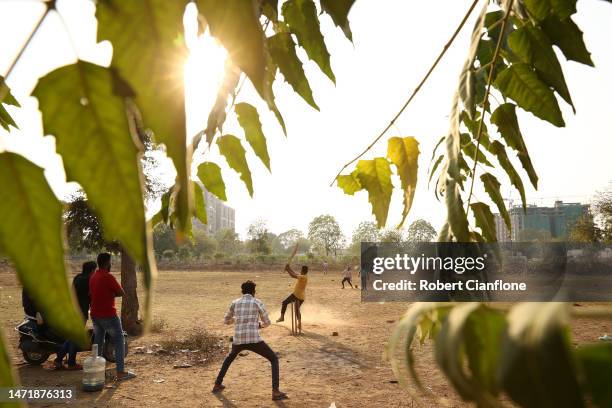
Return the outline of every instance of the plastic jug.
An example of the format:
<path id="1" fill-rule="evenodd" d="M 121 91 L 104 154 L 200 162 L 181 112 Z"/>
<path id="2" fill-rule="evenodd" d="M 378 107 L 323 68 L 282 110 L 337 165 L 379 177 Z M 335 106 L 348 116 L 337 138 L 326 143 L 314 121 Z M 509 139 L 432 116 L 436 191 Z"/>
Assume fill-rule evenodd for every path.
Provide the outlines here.
<path id="1" fill-rule="evenodd" d="M 98 356 L 98 344 L 93 344 L 91 356 L 85 359 L 83 365 L 83 378 L 82 382 L 83 390 L 88 391 L 99 391 L 104 388 L 105 380 L 105 374 L 106 360 L 102 357 Z"/>

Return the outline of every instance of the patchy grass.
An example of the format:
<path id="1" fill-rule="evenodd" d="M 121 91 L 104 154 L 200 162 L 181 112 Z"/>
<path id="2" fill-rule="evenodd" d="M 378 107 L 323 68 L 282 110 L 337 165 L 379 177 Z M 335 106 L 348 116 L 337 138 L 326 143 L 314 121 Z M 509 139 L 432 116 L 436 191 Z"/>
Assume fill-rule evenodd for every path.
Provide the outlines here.
<path id="1" fill-rule="evenodd" d="M 223 340 L 218 336 L 212 334 L 201 328 L 195 328 L 190 330 L 185 334 L 181 336 L 174 334 L 167 339 L 162 341 L 161 344 L 162 348 L 170 352 L 175 352 L 183 350 L 189 350 L 193 352 L 198 352 L 206 354 L 215 354 L 224 348 Z"/>
<path id="2" fill-rule="evenodd" d="M 151 324 L 150 331 L 153 333 L 160 333 L 164 332 L 168 328 L 168 324 L 165 318 L 156 317 L 152 319 Z"/>

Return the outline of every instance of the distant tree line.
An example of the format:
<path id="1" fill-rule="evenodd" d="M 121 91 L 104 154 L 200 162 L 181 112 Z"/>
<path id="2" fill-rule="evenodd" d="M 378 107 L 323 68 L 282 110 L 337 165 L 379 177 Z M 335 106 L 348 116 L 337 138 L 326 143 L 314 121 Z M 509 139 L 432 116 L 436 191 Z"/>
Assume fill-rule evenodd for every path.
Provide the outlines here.
<path id="1" fill-rule="evenodd" d="M 190 238 L 178 243 L 174 229 L 163 223 L 157 225 L 153 232 L 155 253 L 159 260 L 213 260 L 220 261 L 234 259 L 243 256 L 259 256 L 282 259 L 292 251 L 296 244 L 298 245 L 298 254 L 311 258 L 327 258 L 334 259 L 340 256 L 354 256 L 359 254 L 360 243 L 375 241 L 388 242 L 417 241 L 423 242 L 435 240 L 437 232 L 429 222 L 421 219 L 414 222 L 405 230 L 395 229 L 378 229 L 374 221 L 362 221 L 353 232 L 349 240 L 343 233 L 337 221 L 332 215 L 324 214 L 314 218 L 309 224 L 307 234 L 295 228 L 277 234 L 272 232 L 264 219 L 256 219 L 247 227 L 246 239 L 241 240 L 239 235 L 232 230 L 222 230 L 215 233 L 209 233 L 204 226 L 194 225 Z"/>

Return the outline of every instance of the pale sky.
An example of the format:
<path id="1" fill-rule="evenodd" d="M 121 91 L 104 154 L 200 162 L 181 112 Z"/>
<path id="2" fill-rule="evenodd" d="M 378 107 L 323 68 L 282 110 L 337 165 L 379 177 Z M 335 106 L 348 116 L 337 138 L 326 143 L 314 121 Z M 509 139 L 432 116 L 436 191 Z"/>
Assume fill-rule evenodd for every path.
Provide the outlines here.
<path id="1" fill-rule="evenodd" d="M 275 84 L 276 100 L 287 125 L 288 137 L 284 137 L 278 124 L 248 83 L 238 99 L 256 105 L 260 113 L 271 159 L 271 175 L 245 143 L 256 194 L 251 199 L 238 175 L 229 169 L 215 147 L 203 157 L 221 164 L 228 192 L 228 204 L 236 209 L 236 230 L 243 235 L 249 223 L 258 217 L 266 219 L 272 231 L 278 233 L 294 227 L 306 231 L 311 218 L 324 213 L 335 215 L 347 236 L 360 221 L 373 219 L 365 191 L 349 197 L 329 184 L 341 166 L 364 148 L 392 118 L 420 80 L 452 33 L 471 2 L 454 0 L 418 2 L 399 0 L 358 0 L 349 15 L 355 43 L 350 43 L 326 14 L 320 19 L 337 81 L 336 86 L 309 60 L 305 67 L 320 113 L 311 108 L 280 77 Z M 577 112 L 576 115 L 559 99 L 567 127 L 559 129 L 524 112 L 518 113 L 521 127 L 540 181 L 539 191 L 528 188 L 528 202 L 547 205 L 558 199 L 569 201 L 588 201 L 595 191 L 604 189 L 612 179 L 612 58 L 609 41 L 612 36 L 612 6 L 604 1 L 580 0 L 574 19 L 582 29 L 596 68 L 569 62 L 558 52 Z M 107 43 L 95 44 L 94 6 L 90 0 L 57 0 L 69 34 L 57 14 L 49 16 L 7 82 L 24 108 L 9 109 L 21 129 L 8 134 L 0 128 L 0 150 L 18 151 L 46 169 L 46 175 L 58 197 L 69 190 L 53 138 L 42 136 L 42 127 L 36 99 L 28 97 L 39 77 L 60 66 L 74 62 L 76 57 L 104 65 L 110 62 L 112 47 Z M 407 223 L 424 217 L 438 228 L 444 220 L 445 208 L 427 188 L 427 170 L 433 146 L 440 136 L 447 132 L 451 100 L 467 50 L 474 18 L 471 18 L 442 62 L 388 136 L 415 136 L 420 142 L 421 153 L 417 195 Z M 188 130 L 191 135 L 203 128 L 216 91 L 223 55 L 209 40 L 202 40 L 203 46 L 192 63 L 199 74 L 188 86 Z M 33 0 L 0 0 L 0 73 L 4 74 L 44 7 Z M 401 195 L 398 190 L 393 198 L 388 226 L 396 225 L 401 214 Z M 223 131 L 243 138 L 243 132 L 231 115 Z M 386 154 L 385 137 L 365 159 Z M 510 188 L 507 178 L 503 178 L 504 196 L 518 200 L 518 193 Z M 476 189 L 476 197 L 483 197 L 481 190 Z"/>

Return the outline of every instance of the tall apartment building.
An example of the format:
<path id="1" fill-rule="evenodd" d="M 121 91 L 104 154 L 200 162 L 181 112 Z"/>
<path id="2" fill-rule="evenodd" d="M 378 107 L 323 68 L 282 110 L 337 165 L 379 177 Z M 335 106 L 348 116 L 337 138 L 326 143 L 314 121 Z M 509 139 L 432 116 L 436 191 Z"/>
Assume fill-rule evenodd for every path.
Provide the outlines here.
<path id="1" fill-rule="evenodd" d="M 571 228 L 577 220 L 589 213 L 589 205 L 580 203 L 566 203 L 556 200 L 553 207 L 542 207 L 534 205 L 528 205 L 525 213 L 522 206 L 514 206 L 509 209 L 510 220 L 512 229 L 509 231 L 503 219 L 499 214 L 495 214 L 495 218 L 497 237 L 498 241 L 502 242 L 509 241 L 520 241 L 522 237 L 522 232 L 526 230 L 539 231 L 549 234 L 551 238 L 559 238 L 566 237 Z"/>
<path id="2" fill-rule="evenodd" d="M 198 228 L 204 228 L 209 234 L 214 234 L 222 230 L 228 230 L 235 231 L 235 210 L 227 205 L 222 201 L 202 187 L 204 194 L 207 216 L 207 224 L 203 224 L 194 219 L 194 225 Z"/>

